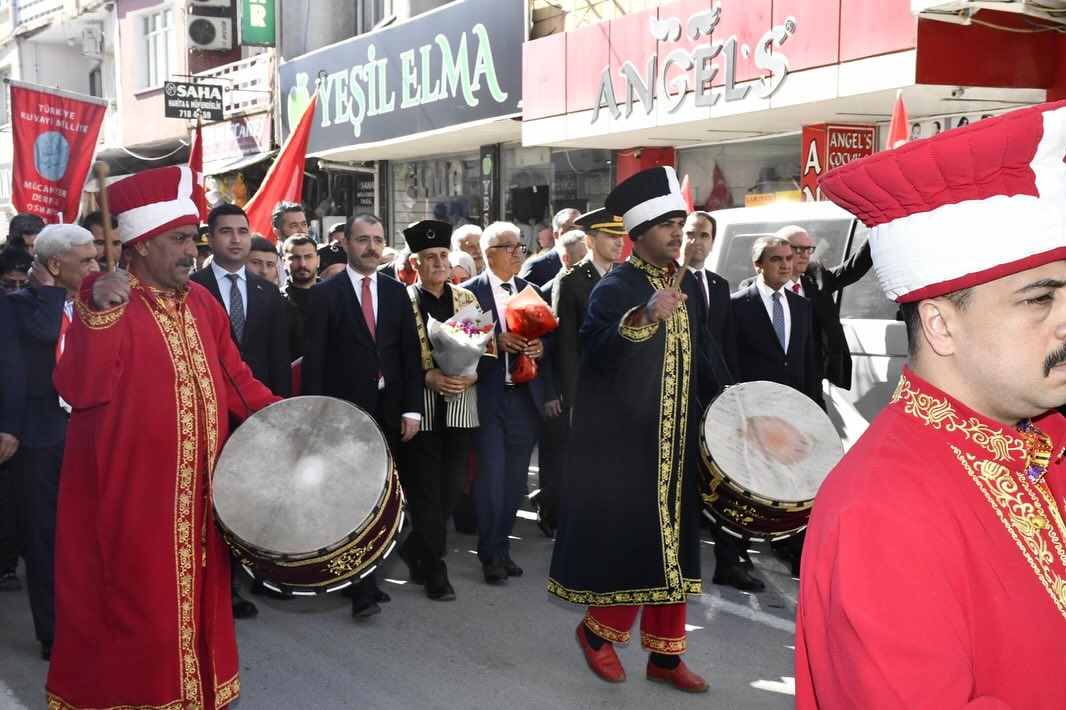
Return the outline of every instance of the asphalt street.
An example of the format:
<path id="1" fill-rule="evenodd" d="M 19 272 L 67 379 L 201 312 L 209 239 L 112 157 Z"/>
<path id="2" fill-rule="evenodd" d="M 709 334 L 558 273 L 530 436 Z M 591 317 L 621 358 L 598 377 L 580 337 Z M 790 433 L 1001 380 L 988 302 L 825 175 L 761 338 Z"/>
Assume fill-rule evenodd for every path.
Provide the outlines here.
<path id="1" fill-rule="evenodd" d="M 714 569 L 713 542 L 703 540 L 704 594 L 689 601 L 687 664 L 710 682 L 709 693 L 689 695 L 644 679 L 646 657 L 637 640 L 618 649 L 629 678 L 617 686 L 600 681 L 587 668 L 573 635 L 583 610 L 550 597 L 545 590 L 552 542 L 537 529 L 528 510 L 519 512 L 511 553 L 526 574 L 497 587 L 483 583 L 473 535 L 452 534 L 447 561 L 458 598 L 452 602 L 430 602 L 419 587 L 408 582 L 405 564 L 393 553 L 379 572 L 379 583 L 393 598 L 380 615 L 360 622 L 350 618 L 350 601 L 336 594 L 285 601 L 251 597 L 261 610 L 257 618 L 236 622 L 241 660 L 241 699 L 233 707 L 245 710 L 304 708 L 518 709 L 587 708 L 670 708 L 773 709 L 793 707 L 793 634 L 798 583 L 763 543 L 751 546 L 757 574 L 768 584 L 765 593 L 749 594 L 709 583 Z M 43 708 L 47 663 L 39 658 L 25 592 L 0 592 L 0 710 Z"/>

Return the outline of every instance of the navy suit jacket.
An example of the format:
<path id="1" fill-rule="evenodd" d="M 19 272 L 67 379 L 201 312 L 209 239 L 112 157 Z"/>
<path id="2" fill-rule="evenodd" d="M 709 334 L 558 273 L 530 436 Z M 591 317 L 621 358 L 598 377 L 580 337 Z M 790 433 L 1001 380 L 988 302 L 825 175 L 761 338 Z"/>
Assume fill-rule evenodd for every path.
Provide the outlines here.
<path id="1" fill-rule="evenodd" d="M 559 273 L 562 267 L 561 257 L 554 247 L 547 253 L 531 258 L 525 262 L 519 274 L 522 278 L 538 287 L 542 287 Z"/>
<path id="2" fill-rule="evenodd" d="M 708 287 L 709 303 L 709 313 L 706 302 L 699 298 L 700 307 L 708 331 L 727 367 L 730 375 L 730 382 L 738 381 L 739 366 L 737 361 L 736 334 L 730 297 L 730 287 L 728 281 L 716 273 L 707 269 L 703 269 L 704 278 Z"/>
<path id="3" fill-rule="evenodd" d="M 478 368 L 477 394 L 479 418 L 483 421 L 487 421 L 492 413 L 496 412 L 502 401 L 505 389 L 505 354 L 497 347 L 497 358 L 482 358 Z M 492 315 L 496 324 L 496 334 L 500 333 L 503 314 L 497 311 L 487 268 L 479 275 L 460 285 L 474 293 L 483 311 Z M 542 417 L 545 400 L 543 389 L 542 372 L 528 383 L 530 393 L 538 412 Z M 514 280 L 518 294 L 525 289 L 527 282 L 516 276 Z"/>
<path id="4" fill-rule="evenodd" d="M 302 369 L 301 392 L 306 395 L 326 395 L 346 400 L 366 410 L 383 427 L 399 430 L 402 415 L 409 412 L 423 414 L 424 372 L 421 365 L 421 353 L 413 311 L 406 287 L 381 273 L 377 275 L 378 304 L 376 330 L 376 338 L 372 338 L 348 273 L 343 271 L 312 287 L 314 304 L 305 321 L 305 351 Z M 379 394 L 378 386 L 379 372 L 384 378 L 384 390 Z"/>
<path id="5" fill-rule="evenodd" d="M 821 379 L 817 369 L 813 338 L 812 306 L 808 300 L 789 291 L 782 291 L 787 298 L 790 312 L 791 328 L 787 353 L 782 349 L 755 283 L 732 295 L 731 302 L 737 337 L 738 382 L 765 380 L 790 386 L 804 393 L 822 406 Z"/>
<path id="6" fill-rule="evenodd" d="M 8 296 L 0 291 L 0 433 L 7 433 L 19 438 L 21 434 L 22 422 L 24 415 L 26 395 L 26 374 L 24 357 L 20 344 L 13 308 Z"/>
<path id="7" fill-rule="evenodd" d="M 23 289 L 9 296 L 16 323 L 18 340 L 26 367 L 26 393 L 20 440 L 21 446 L 48 447 L 59 444 L 65 439 L 69 414 L 59 405 L 59 396 L 51 378 L 56 362 L 55 354 L 61 326 L 66 289 L 53 286 L 44 286 L 37 290 Z M 84 373 L 86 377 L 92 377 L 94 373 Z"/>

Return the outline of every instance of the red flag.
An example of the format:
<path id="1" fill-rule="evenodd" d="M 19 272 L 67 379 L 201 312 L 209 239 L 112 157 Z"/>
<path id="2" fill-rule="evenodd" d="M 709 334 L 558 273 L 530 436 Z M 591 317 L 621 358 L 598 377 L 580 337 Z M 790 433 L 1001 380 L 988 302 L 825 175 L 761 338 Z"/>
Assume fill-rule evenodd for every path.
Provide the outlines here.
<path id="1" fill-rule="evenodd" d="M 271 216 L 274 206 L 280 201 L 300 202 L 302 193 L 303 177 L 307 146 L 315 111 L 317 96 L 317 91 L 312 97 L 299 122 L 286 141 L 257 191 L 244 207 L 252 230 L 261 234 L 272 241 L 276 241 L 272 228 Z"/>
<path id="2" fill-rule="evenodd" d="M 683 178 L 680 186 L 680 190 L 687 206 L 687 211 L 690 213 L 694 211 L 693 198 L 688 173 Z"/>
<path id="3" fill-rule="evenodd" d="M 10 81 L 10 100 L 13 148 L 12 185 L 12 202 L 16 211 L 36 213 L 47 223 L 75 220 L 78 214 L 82 191 L 91 165 L 99 131 L 106 111 L 106 102 L 88 96 L 83 101 L 70 92 L 59 92 L 34 85 Z"/>
<path id="4" fill-rule="evenodd" d="M 199 212 L 201 225 L 207 223 L 208 212 L 204 185 L 203 162 L 203 148 L 201 123 L 198 119 L 196 126 L 190 152 L 188 164 L 196 183 L 192 193 L 192 198 Z"/>
<path id="5" fill-rule="evenodd" d="M 886 145 L 887 148 L 896 148 L 908 142 L 908 119 L 904 103 L 902 97 L 902 91 L 898 90 L 888 131 L 888 135 Z"/>
<path id="6" fill-rule="evenodd" d="M 715 163 L 712 173 L 713 177 L 713 185 L 708 197 L 703 206 L 704 211 L 711 211 L 733 207 L 733 198 L 720 167 Z"/>

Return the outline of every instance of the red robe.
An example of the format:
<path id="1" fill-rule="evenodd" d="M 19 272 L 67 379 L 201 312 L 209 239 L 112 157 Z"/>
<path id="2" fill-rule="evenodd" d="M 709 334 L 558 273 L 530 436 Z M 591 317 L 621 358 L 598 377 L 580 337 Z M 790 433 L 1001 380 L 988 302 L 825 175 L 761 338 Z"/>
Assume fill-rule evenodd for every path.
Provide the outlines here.
<path id="1" fill-rule="evenodd" d="M 191 283 L 174 298 L 158 297 L 131 274 L 130 302 L 105 313 L 89 310 L 93 277 L 84 282 L 76 304 L 78 314 L 67 333 L 65 352 L 53 376 L 58 392 L 72 405 L 59 492 L 55 557 L 56 633 L 47 684 L 49 709 L 102 708 L 212 709 L 226 706 L 239 692 L 237 653 L 230 595 L 230 564 L 226 547 L 216 530 L 209 501 L 211 470 L 228 433 L 228 415 L 249 415 L 236 389 L 253 412 L 278 399 L 249 372 L 232 340 L 227 314 L 204 287 Z"/>
<path id="2" fill-rule="evenodd" d="M 805 546 L 797 621 L 796 658 L 797 709 L 951 709 L 961 708 L 1037 710 L 1066 707 L 1066 535 L 1062 515 L 1066 468 L 1061 462 L 1066 433 L 1066 419 L 1054 411 L 1033 421 L 1051 440 L 1051 465 L 1037 484 L 1025 472 L 1029 458 L 1023 435 L 981 416 L 906 370 L 893 400 L 829 476 L 818 493 Z"/>

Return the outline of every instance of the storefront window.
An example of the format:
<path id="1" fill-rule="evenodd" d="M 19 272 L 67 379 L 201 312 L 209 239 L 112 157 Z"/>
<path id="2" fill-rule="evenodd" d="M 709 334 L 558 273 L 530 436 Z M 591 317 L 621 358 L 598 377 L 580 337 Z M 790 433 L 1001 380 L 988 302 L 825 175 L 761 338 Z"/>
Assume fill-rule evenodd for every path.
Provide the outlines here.
<path id="1" fill-rule="evenodd" d="M 801 164 L 801 136 L 788 136 L 679 150 L 677 172 L 680 179 L 688 174 L 695 208 L 710 211 L 732 207 L 745 207 L 745 200 L 753 195 L 775 195 L 779 198 L 798 198 Z"/>
<path id="2" fill-rule="evenodd" d="M 390 200 L 393 206 L 390 212 L 392 230 L 391 241 L 393 245 L 403 244 L 402 231 L 410 224 L 427 218 L 450 222 L 455 227 L 471 223 L 481 224 L 483 211 L 478 168 L 480 157 L 478 151 L 409 161 L 390 161 Z"/>

